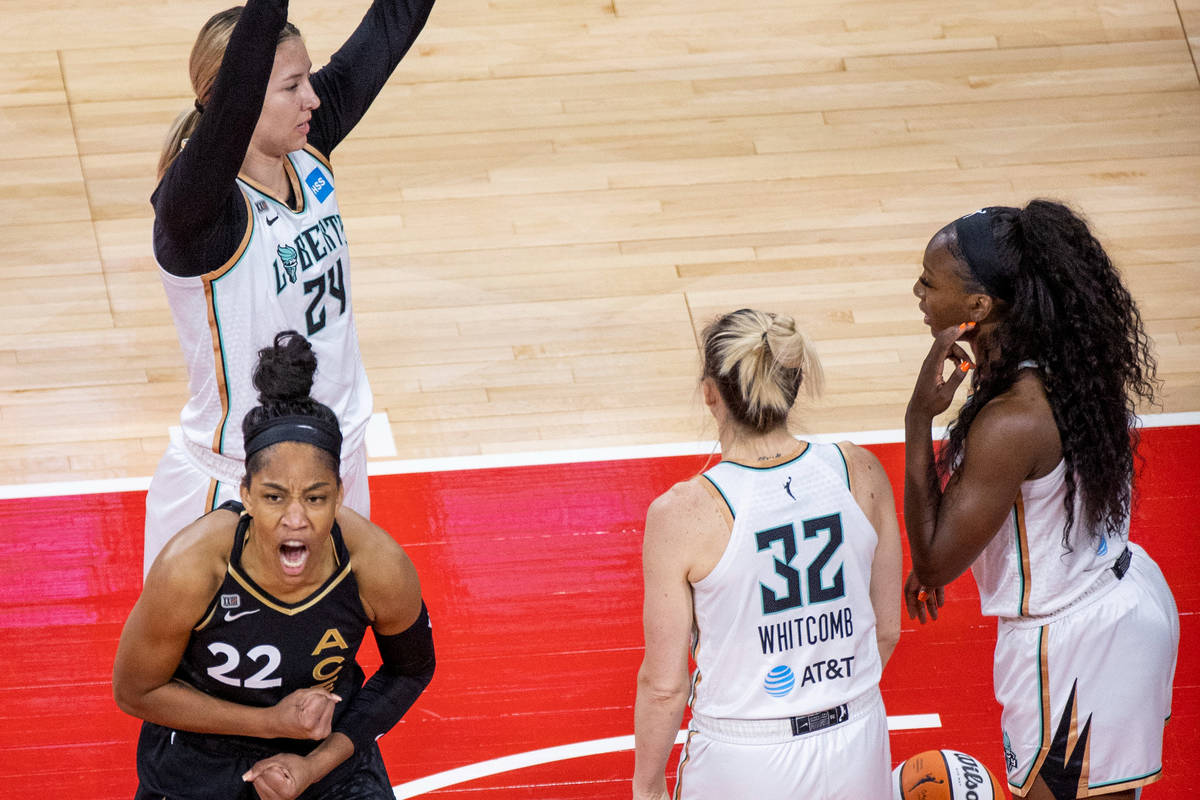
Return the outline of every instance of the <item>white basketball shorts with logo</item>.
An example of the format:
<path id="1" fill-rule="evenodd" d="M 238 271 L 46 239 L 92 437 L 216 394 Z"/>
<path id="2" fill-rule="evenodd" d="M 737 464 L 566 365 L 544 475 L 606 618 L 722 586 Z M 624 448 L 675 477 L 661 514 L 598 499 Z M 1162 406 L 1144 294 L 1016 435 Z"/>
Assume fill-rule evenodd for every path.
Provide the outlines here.
<path id="1" fill-rule="evenodd" d="M 1139 546 L 1130 544 L 1131 559 L 1122 579 L 1109 569 L 1104 585 L 1069 608 L 1050 617 L 999 620 L 993 679 L 997 699 L 1001 704 L 1008 781 L 1014 796 L 1025 797 L 1039 773 L 1057 797 L 1081 798 L 1106 795 L 1151 783 L 1160 777 L 1164 725 L 1171 708 L 1171 692 L 1179 640 L 1179 620 L 1174 600 L 1157 564 Z"/>
<path id="2" fill-rule="evenodd" d="M 877 687 L 839 708 L 807 717 L 772 720 L 734 720 L 693 717 L 681 757 L 674 796 L 676 800 L 729 800 L 733 798 L 751 798 L 755 800 L 842 800 L 890 797 L 891 760 L 886 713 Z"/>

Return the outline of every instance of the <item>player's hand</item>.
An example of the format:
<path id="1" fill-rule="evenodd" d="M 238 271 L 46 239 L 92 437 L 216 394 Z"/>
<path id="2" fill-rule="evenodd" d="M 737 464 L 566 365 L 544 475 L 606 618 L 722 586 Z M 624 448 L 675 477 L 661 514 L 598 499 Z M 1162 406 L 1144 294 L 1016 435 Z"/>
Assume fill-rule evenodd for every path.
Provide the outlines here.
<path id="1" fill-rule="evenodd" d="M 922 585 L 913 571 L 910 571 L 905 581 L 904 592 L 905 603 L 909 619 L 919 619 L 921 624 L 927 623 L 927 615 L 932 620 L 937 620 L 939 608 L 944 605 L 944 587 L 938 587 L 930 589 Z"/>
<path id="2" fill-rule="evenodd" d="M 632 800 L 670 800 L 670 795 L 664 787 L 660 790 L 648 791 L 639 791 L 636 787 L 632 794 Z"/>
<path id="3" fill-rule="evenodd" d="M 311 775 L 306 759 L 298 754 L 282 753 L 262 760 L 253 765 L 242 777 L 245 782 L 253 784 L 255 790 L 261 800 L 294 800 L 315 781 L 315 776 Z"/>
<path id="4" fill-rule="evenodd" d="M 330 735 L 334 707 L 342 698 L 320 687 L 297 690 L 286 696 L 271 710 L 275 718 L 276 736 L 282 738 L 322 740 Z"/>
<path id="5" fill-rule="evenodd" d="M 920 369 L 908 408 L 910 412 L 918 413 L 931 419 L 949 408 L 957 389 L 973 366 L 967 352 L 956 342 L 975 328 L 975 322 L 967 322 L 955 327 L 946 328 L 935 335 L 933 344 Z M 953 366 L 948 377 L 943 374 L 947 360 Z"/>

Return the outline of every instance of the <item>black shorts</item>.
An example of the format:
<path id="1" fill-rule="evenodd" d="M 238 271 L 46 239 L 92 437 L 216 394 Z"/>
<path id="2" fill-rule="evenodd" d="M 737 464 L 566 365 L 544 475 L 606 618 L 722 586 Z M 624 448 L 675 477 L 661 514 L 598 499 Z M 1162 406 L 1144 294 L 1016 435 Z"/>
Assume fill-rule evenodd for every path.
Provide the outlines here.
<path id="1" fill-rule="evenodd" d="M 281 751 L 261 742 L 231 737 L 176 731 L 150 723 L 143 723 L 137 749 L 137 768 L 139 784 L 134 800 L 257 800 L 258 796 L 251 785 L 243 781 L 241 776 L 257 762 Z M 373 743 L 367 752 L 356 753 L 299 796 L 298 800 L 394 800 L 394 793 L 377 745 Z"/>

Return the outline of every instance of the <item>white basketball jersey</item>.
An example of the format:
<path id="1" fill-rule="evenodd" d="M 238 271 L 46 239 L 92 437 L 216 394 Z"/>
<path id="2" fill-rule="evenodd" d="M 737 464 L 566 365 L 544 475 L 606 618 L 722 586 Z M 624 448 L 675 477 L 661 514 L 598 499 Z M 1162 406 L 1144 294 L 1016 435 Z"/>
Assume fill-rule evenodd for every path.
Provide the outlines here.
<path id="1" fill-rule="evenodd" d="M 241 426 L 244 414 L 258 402 L 252 379 L 259 349 L 270 345 L 277 332 L 291 328 L 307 336 L 319 361 L 311 396 L 330 407 L 341 421 L 344 457 L 356 451 L 363 443 L 373 401 L 361 359 L 352 309 L 348 250 L 329 164 L 309 149 L 289 153 L 285 165 L 300 203 L 296 212 L 242 177 L 237 182 L 249 204 L 249 222 L 239 250 L 225 263 L 198 277 L 179 277 L 160 270 L 188 370 L 190 398 L 181 414 L 182 429 L 190 451 L 202 448 L 213 454 L 199 460 L 217 478 L 236 482 L 242 476 L 244 455 Z"/>
<path id="2" fill-rule="evenodd" d="M 1010 618 L 1048 615 L 1061 610 L 1090 591 L 1124 549 L 1128 536 L 1128 521 L 1118 537 L 1091 540 L 1080 522 L 1082 512 L 1079 494 L 1075 498 L 1075 521 L 1070 537 L 1071 549 L 1065 549 L 1062 542 L 1065 520 L 1065 461 L 1061 461 L 1053 471 L 1039 479 L 1023 482 L 1008 519 L 971 566 L 979 590 L 983 614 Z"/>
<path id="3" fill-rule="evenodd" d="M 693 654 L 697 665 L 690 702 L 693 710 L 711 717 L 739 719 L 775 719 L 827 711 L 877 686 L 881 673 L 869 587 L 877 534 L 850 492 L 847 466 L 837 445 L 811 443 L 801 454 L 783 462 L 753 467 L 723 460 L 699 479 L 711 486 L 731 516 L 731 534 L 725 551 L 712 573 L 692 585 L 696 627 Z"/>

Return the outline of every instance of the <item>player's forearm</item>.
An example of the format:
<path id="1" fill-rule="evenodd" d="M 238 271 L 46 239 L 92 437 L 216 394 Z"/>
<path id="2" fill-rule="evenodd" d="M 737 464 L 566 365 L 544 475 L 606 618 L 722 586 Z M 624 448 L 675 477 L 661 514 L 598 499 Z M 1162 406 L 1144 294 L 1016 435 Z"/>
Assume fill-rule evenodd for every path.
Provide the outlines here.
<path id="1" fill-rule="evenodd" d="M 312 770 L 315 782 L 323 778 L 336 767 L 349 758 L 355 752 L 355 746 L 351 740 L 342 733 L 334 732 L 305 757 Z"/>
<path id="2" fill-rule="evenodd" d="M 679 729 L 687 700 L 687 689 L 686 682 L 682 685 L 657 685 L 643 673 L 639 675 L 635 709 L 635 765 L 633 781 L 634 792 L 649 795 L 665 791 L 665 769 Z"/>
<path id="3" fill-rule="evenodd" d="M 259 117 L 274 61 L 277 40 L 286 20 L 287 4 L 286 0 L 250 0 L 231 33 L 212 89 L 203 100 L 204 109 L 187 145 L 164 176 L 153 197 L 157 221 L 178 241 L 191 242 L 207 234 L 228 202 Z"/>
<path id="4" fill-rule="evenodd" d="M 919 579 L 926 581 L 922 573 L 932 566 L 932 553 L 940 496 L 940 490 L 935 467 L 932 439 L 932 419 L 915 413 L 910 410 L 906 415 L 904 505 L 905 527 L 914 569 Z"/>
<path id="5" fill-rule="evenodd" d="M 881 628 L 877 628 L 877 645 L 881 662 L 881 667 L 885 667 L 899 642 L 900 634 L 899 626 L 897 625 L 894 630 L 890 629 L 885 631 Z"/>
<path id="6" fill-rule="evenodd" d="M 272 726 L 269 709 L 239 704 L 213 697 L 177 681 L 172 681 L 164 685 L 142 693 L 115 691 L 119 707 L 128 714 L 165 727 L 200 733 L 249 736 L 263 738 L 274 738 L 281 734 Z"/>

